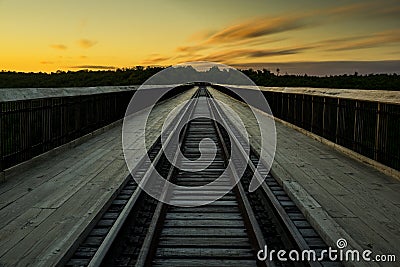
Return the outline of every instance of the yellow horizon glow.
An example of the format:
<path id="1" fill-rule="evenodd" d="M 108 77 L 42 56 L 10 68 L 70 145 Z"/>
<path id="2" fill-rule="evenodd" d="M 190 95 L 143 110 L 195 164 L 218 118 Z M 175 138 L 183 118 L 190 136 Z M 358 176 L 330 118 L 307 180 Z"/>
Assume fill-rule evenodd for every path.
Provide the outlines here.
<path id="1" fill-rule="evenodd" d="M 0 0 L 0 20 L 2 27 L 2 39 L 0 43 L 0 70 L 35 72 L 51 72 L 59 70 L 77 70 L 83 68 L 125 68 L 140 65 L 174 65 L 180 63 L 201 60 L 213 61 L 228 64 L 239 64 L 268 62 L 273 63 L 323 61 L 369 61 L 400 60 L 400 45 L 400 4 L 396 0 L 374 1 L 311 1 L 266 1 L 262 0 L 244 1 L 212 0 L 198 1 L 189 0 L 119 1 L 93 0 L 47 1 Z"/>

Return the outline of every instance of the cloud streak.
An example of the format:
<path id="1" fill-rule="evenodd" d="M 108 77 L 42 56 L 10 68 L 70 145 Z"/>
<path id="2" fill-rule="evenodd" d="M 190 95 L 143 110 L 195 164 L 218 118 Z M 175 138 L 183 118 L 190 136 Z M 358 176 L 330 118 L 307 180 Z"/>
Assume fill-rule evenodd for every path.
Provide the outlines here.
<path id="1" fill-rule="evenodd" d="M 52 61 L 41 61 L 40 64 L 46 65 L 50 65 L 55 63 Z"/>
<path id="2" fill-rule="evenodd" d="M 344 15 L 348 14 L 353 15 L 360 12 L 368 10 L 372 10 L 380 5 L 376 4 L 378 3 L 370 2 L 363 2 L 365 3 L 360 3 L 347 5 L 336 7 L 328 9 L 320 10 L 315 13 L 318 15 Z"/>
<path id="3" fill-rule="evenodd" d="M 223 62 L 227 62 L 232 61 L 232 59 L 238 60 L 239 58 L 244 59 L 251 59 L 263 57 L 270 57 L 290 55 L 298 54 L 304 52 L 304 51 L 313 48 L 309 46 L 305 46 L 303 47 L 293 47 L 274 49 L 236 49 L 220 51 L 209 54 L 205 56 L 201 56 L 189 57 L 186 59 L 189 61 L 204 61 Z"/>
<path id="4" fill-rule="evenodd" d="M 224 56 L 239 57 L 269 57 L 279 55 L 290 55 L 302 52 L 302 49 L 295 48 L 281 49 L 263 49 L 259 50 L 243 49 L 245 47 L 256 47 L 268 45 L 273 42 L 282 41 L 290 37 L 274 36 L 270 36 L 293 31 L 297 31 L 324 23 L 332 17 L 352 14 L 376 8 L 376 3 L 362 3 L 358 4 L 346 5 L 331 8 L 314 10 L 298 14 L 288 14 L 272 17 L 263 17 L 255 18 L 233 24 L 218 30 L 212 34 L 210 30 L 203 30 L 191 35 L 190 40 L 197 40 L 197 44 L 193 45 L 180 46 L 175 49 L 180 54 L 179 58 L 186 58 L 213 59 L 219 62 Z M 229 51 L 212 53 L 207 56 L 200 56 L 194 57 L 194 54 L 200 53 L 206 54 L 204 50 L 215 49 L 215 47 L 229 49 Z M 321 47 L 323 42 L 312 44 L 316 48 Z M 328 41 L 324 45 L 329 46 Z"/>
<path id="5" fill-rule="evenodd" d="M 251 19 L 230 25 L 222 29 L 218 30 L 213 34 L 210 34 L 211 31 L 203 30 L 191 35 L 190 40 L 197 40 L 201 46 L 242 41 L 292 31 L 314 26 L 321 24 L 326 19 L 331 16 L 350 15 L 367 11 L 376 11 L 377 3 L 360 3 L 358 4 L 354 4 L 325 9 L 320 9 L 300 14 L 288 14 L 272 17 L 261 17 Z M 177 50 L 184 50 L 189 47 L 181 47 Z"/>
<path id="6" fill-rule="evenodd" d="M 114 66 L 100 65 L 80 65 L 76 66 L 70 66 L 70 68 L 77 69 L 86 69 L 103 70 L 113 70 L 118 69 Z"/>
<path id="7" fill-rule="evenodd" d="M 187 61 L 215 61 L 213 62 L 235 63 L 239 60 L 246 60 L 251 61 L 255 59 L 294 55 L 303 53 L 308 51 L 315 50 L 334 52 L 361 49 L 379 47 L 396 44 L 400 44 L 400 30 L 390 30 L 368 35 L 363 35 L 328 39 L 310 43 L 302 46 L 293 46 L 277 48 L 245 48 L 231 47 L 231 49 L 218 50 L 220 51 L 205 53 L 203 50 L 209 47 L 205 46 L 198 47 L 194 46 L 190 46 L 178 48 L 177 50 L 185 53 L 175 58 L 180 58 Z M 262 40 L 258 40 L 255 44 L 262 43 Z M 204 55 L 195 55 L 200 51 Z M 153 63 L 157 62 L 157 58 L 155 58 Z"/>
<path id="8" fill-rule="evenodd" d="M 274 34 L 285 32 L 306 27 L 308 24 L 303 17 L 299 16 L 290 17 L 290 16 L 280 17 L 273 17 L 275 18 L 266 17 L 249 20 L 244 22 L 233 25 L 219 31 L 213 35 L 208 38 L 204 43 L 207 44 L 211 44 L 226 43 L 234 41 L 239 41 L 245 39 L 249 39 Z"/>
<path id="9" fill-rule="evenodd" d="M 92 47 L 97 44 L 97 41 L 95 41 L 87 39 L 82 39 L 78 40 L 78 45 L 82 48 L 87 49 Z"/>
<path id="10" fill-rule="evenodd" d="M 164 56 L 158 55 L 153 55 L 146 59 L 141 62 L 141 64 L 150 65 L 159 64 L 163 62 L 167 61 L 171 59 L 171 57 Z"/>
<path id="11" fill-rule="evenodd" d="M 327 51 L 340 51 L 353 50 L 371 48 L 379 47 L 392 44 L 396 44 L 400 43 L 400 30 L 389 30 L 391 31 L 386 31 L 374 34 L 368 37 L 359 37 L 352 41 L 346 42 L 327 49 Z"/>
<path id="12" fill-rule="evenodd" d="M 68 47 L 66 45 L 62 44 L 51 44 L 50 47 L 57 50 L 67 50 Z"/>
<path id="13" fill-rule="evenodd" d="M 366 16 L 378 18 L 384 14 L 397 14 L 399 10 L 398 6 L 389 5 L 383 6 L 377 2 L 365 2 L 361 3 L 350 4 L 295 13 L 282 14 L 278 16 L 253 18 L 228 25 L 216 30 L 204 29 L 193 34 L 188 38 L 189 44 L 179 46 L 175 48 L 176 56 L 168 57 L 160 55 L 144 60 L 142 64 L 161 64 L 168 61 L 210 61 L 227 63 L 248 62 L 255 61 L 259 59 L 264 60 L 271 57 L 295 55 L 310 52 L 334 52 L 386 46 L 400 43 L 400 30 L 395 30 L 373 34 L 367 34 L 356 36 L 352 35 L 343 37 L 324 39 L 320 36 L 320 40 L 294 39 L 299 37 L 298 32 L 326 24 L 336 23 L 346 17 L 353 19 L 355 17 L 362 18 Z"/>

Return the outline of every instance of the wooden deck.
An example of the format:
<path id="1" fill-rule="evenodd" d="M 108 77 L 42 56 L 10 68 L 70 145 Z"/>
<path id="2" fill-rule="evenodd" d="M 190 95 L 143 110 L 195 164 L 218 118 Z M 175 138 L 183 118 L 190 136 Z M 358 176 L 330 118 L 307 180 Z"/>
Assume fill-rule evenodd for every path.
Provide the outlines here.
<path id="1" fill-rule="evenodd" d="M 0 185 L 0 266 L 24 266 L 30 264 L 48 266 L 55 265 L 65 252 L 82 233 L 84 229 L 128 174 L 121 148 L 121 126 L 119 125 L 77 146 L 39 163 L 28 169 L 8 178 L 6 182 Z M 373 168 L 349 157 L 283 124 L 276 123 L 278 144 L 272 171 L 308 218 L 327 242 L 335 248 L 334 244 L 339 237 L 346 238 L 352 247 L 372 250 L 374 254 L 396 254 L 398 259 L 400 255 L 400 193 L 400 181 L 385 175 Z M 189 98 L 193 90 L 157 106 L 148 125 L 153 131 L 148 137 L 155 139 L 168 112 L 179 103 Z M 249 111 L 239 102 L 231 98 L 214 92 L 214 96 L 225 102 L 243 118 L 252 133 L 252 122 L 247 120 Z M 138 113 L 137 120 L 144 119 L 142 115 Z M 138 143 L 142 136 L 138 135 Z M 388 263 L 384 266 L 392 266 Z"/>
<path id="2" fill-rule="evenodd" d="M 279 122 L 276 122 L 277 140 L 277 147 L 272 172 L 290 195 L 295 198 L 302 211 L 329 244 L 335 248 L 337 238 L 345 238 L 352 247 L 359 249 L 370 249 L 375 254 L 395 254 L 397 259 L 400 257 L 400 205 L 400 181 L 383 173 L 307 136 L 300 132 Z M 250 118 L 249 110 L 241 103 L 212 89 L 212 94 L 218 99 L 229 105 L 241 117 L 251 135 L 256 127 L 246 118 Z M 392 266 L 389 262 L 384 266 Z M 256 147 L 260 144 L 252 143 Z"/>
<path id="3" fill-rule="evenodd" d="M 62 152 L 55 156 L 34 164 L 34 166 L 7 178 L 6 182 L 0 184 L 0 266 L 24 266 L 28 265 L 51 266 L 56 264 L 66 251 L 81 234 L 91 220 L 95 216 L 129 173 L 122 153 L 121 136 L 121 123 L 119 125 L 75 147 Z M 192 95 L 195 91 L 188 91 L 156 107 L 148 121 L 148 126 L 152 131 L 146 133 L 147 140 L 155 140 L 158 136 L 165 118 L 169 111 Z M 141 142 L 144 131 L 137 130 L 137 142 Z M 144 120 L 144 115 L 140 113 L 135 116 L 137 121 Z"/>

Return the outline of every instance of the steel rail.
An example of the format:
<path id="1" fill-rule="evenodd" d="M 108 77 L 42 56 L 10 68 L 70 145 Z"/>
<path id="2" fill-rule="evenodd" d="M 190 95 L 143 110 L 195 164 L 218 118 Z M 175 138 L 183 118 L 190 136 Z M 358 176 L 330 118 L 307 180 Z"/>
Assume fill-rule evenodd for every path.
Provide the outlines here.
<path id="1" fill-rule="evenodd" d="M 159 201 L 154 214 L 145 239 L 144 241 L 135 266 L 145 266 L 149 265 L 149 259 L 151 254 L 155 252 L 151 250 L 155 245 L 155 240 L 158 236 L 157 230 L 161 223 L 166 210 L 166 206 L 163 201 Z M 179 159 L 178 158 L 179 153 L 175 153 L 172 163 L 167 176 L 166 181 L 170 181 L 174 174 L 176 164 Z M 194 110 L 198 102 L 198 91 L 196 91 L 195 98 L 196 99 L 194 103 L 192 103 L 191 109 L 188 118 L 192 118 Z M 183 135 L 179 142 L 177 149 L 179 150 L 182 143 L 187 132 L 188 124 L 186 124 L 183 129 Z M 165 183 L 163 192 L 162 199 L 166 199 L 169 193 L 169 185 Z M 179 121 L 177 125 L 178 126 L 181 121 Z M 172 134 L 168 137 L 172 138 Z"/>
<path id="2" fill-rule="evenodd" d="M 113 225 L 109 231 L 98 249 L 95 254 L 89 262 L 88 267 L 96 267 L 101 265 L 101 263 L 106 255 L 118 234 L 139 197 L 143 192 L 142 186 L 145 186 L 152 174 L 156 171 L 155 167 L 160 160 L 163 153 L 161 148 L 157 154 L 150 167 L 144 175 L 135 191 L 130 198 L 122 211 Z M 182 109 L 186 110 L 182 114 L 178 121 L 182 120 L 191 105 L 191 101 L 188 101 Z M 147 154 L 140 161 L 136 168 L 138 168 L 148 160 Z M 165 145 L 167 145 L 171 142 L 172 138 L 172 134 L 167 137 L 165 141 Z M 172 132 L 176 131 L 178 126 L 179 125 L 175 124 L 171 131 Z"/>
<path id="3" fill-rule="evenodd" d="M 286 228 L 290 235 L 293 239 L 300 250 L 310 250 L 309 246 L 300 232 L 289 217 L 282 205 L 279 202 L 269 187 L 264 181 L 264 179 L 258 171 L 257 168 L 251 160 L 248 160 L 248 165 L 254 174 L 256 179 L 261 182 L 261 187 L 264 192 L 267 196 L 270 202 L 273 206 L 279 216 L 279 218 Z M 235 143 L 243 157 L 247 159 L 247 155 L 240 143 L 237 137 L 233 132 L 231 128 L 235 128 L 240 135 L 240 133 L 232 121 L 229 125 L 228 123 L 229 119 L 223 116 L 224 113 L 219 105 L 213 101 L 213 105 L 219 115 L 224 123 L 225 128 L 232 137 L 232 139 Z M 319 262 L 309 261 L 310 266 L 317 267 L 323 266 Z M 265 161 L 259 156 L 260 163 L 266 165 Z M 239 137 L 244 138 L 243 135 Z"/>
<path id="4" fill-rule="evenodd" d="M 236 170 L 233 160 L 229 166 L 229 173 L 233 176 L 233 180 L 236 184 L 234 188 L 238 197 L 237 198 L 242 208 L 243 216 L 247 225 L 247 229 L 249 230 L 251 239 L 256 252 L 263 249 L 265 247 L 266 243 L 259 225 L 251 207 L 250 203 L 240 182 L 240 177 Z M 221 132 L 217 124 L 217 121 L 214 112 L 210 112 L 213 119 L 214 127 L 215 127 L 220 141 L 224 151 L 223 155 L 229 155 L 228 149 L 225 143 Z M 266 266 L 271 267 L 276 265 L 269 260 L 263 262 L 259 261 L 256 263 L 260 266 Z M 213 106 L 214 101 L 210 101 L 211 95 L 207 90 L 209 96 L 207 102 L 211 111 L 214 109 Z M 225 157 L 226 164 L 230 160 Z M 223 118 L 219 116 L 220 121 Z"/>

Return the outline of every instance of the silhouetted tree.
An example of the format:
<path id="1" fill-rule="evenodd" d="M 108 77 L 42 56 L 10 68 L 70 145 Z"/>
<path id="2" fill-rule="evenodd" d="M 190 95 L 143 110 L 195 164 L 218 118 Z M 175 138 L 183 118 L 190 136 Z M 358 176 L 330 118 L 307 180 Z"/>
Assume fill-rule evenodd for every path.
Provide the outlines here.
<path id="1" fill-rule="evenodd" d="M 161 67 L 149 67 L 137 66 L 133 68 L 127 68 L 115 70 L 99 71 L 86 70 L 72 71 L 58 71 L 51 73 L 29 73 L 5 71 L 0 71 L 0 88 L 50 87 L 71 87 L 104 86 L 111 85 L 115 86 L 124 85 L 136 85 L 141 84 L 151 77 L 165 68 Z M 317 76 L 301 75 L 279 75 L 281 69 L 277 68 L 277 75 L 266 69 L 258 70 L 250 69 L 240 70 L 256 84 L 261 86 L 300 87 L 344 88 L 390 90 L 400 90 L 400 76 L 395 73 L 391 74 L 373 74 L 361 75 L 357 72 L 352 75 L 333 75 L 321 77 Z M 199 72 L 189 66 L 181 68 L 177 71 L 172 72 L 175 77 L 168 77 L 169 80 L 179 82 L 183 76 L 188 80 L 196 81 L 209 79 L 213 77 L 219 81 L 223 80 L 227 83 L 236 84 L 248 84 L 247 80 L 239 77 L 232 72 L 226 69 L 212 68 L 205 72 Z"/>

